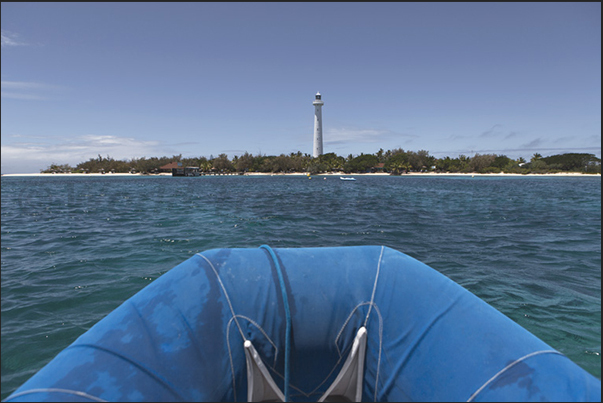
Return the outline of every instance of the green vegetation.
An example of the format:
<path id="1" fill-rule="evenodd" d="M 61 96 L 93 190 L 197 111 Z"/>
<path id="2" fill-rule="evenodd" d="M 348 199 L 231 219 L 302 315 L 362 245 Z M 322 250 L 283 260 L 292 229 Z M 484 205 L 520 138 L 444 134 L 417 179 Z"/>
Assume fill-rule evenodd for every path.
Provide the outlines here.
<path id="1" fill-rule="evenodd" d="M 601 174 L 601 160 L 593 154 L 577 153 L 561 154 L 544 157 L 536 152 L 528 163 L 522 158 L 514 160 L 504 155 L 486 154 L 476 154 L 472 157 L 461 155 L 457 158 L 448 157 L 437 159 L 424 150 L 416 152 L 401 149 L 387 150 L 380 149 L 376 154 L 349 155 L 345 158 L 334 153 L 324 154 L 317 158 L 300 152 L 275 156 L 258 155 L 254 156 L 248 153 L 229 159 L 226 154 L 221 154 L 217 157 L 209 157 L 183 158 L 181 154 L 170 157 L 135 158 L 123 161 L 101 156 L 79 164 L 74 168 L 67 165 L 52 164 L 41 173 L 61 173 L 65 172 L 80 173 L 159 173 L 161 167 L 173 162 L 181 163 L 181 165 L 199 167 L 203 173 L 234 173 L 257 172 L 287 173 L 294 172 L 307 172 L 313 174 L 332 172 L 354 173 L 385 172 L 396 175 L 412 172 L 486 173 L 516 173 L 520 174 L 537 173 L 577 172 L 591 174 Z"/>

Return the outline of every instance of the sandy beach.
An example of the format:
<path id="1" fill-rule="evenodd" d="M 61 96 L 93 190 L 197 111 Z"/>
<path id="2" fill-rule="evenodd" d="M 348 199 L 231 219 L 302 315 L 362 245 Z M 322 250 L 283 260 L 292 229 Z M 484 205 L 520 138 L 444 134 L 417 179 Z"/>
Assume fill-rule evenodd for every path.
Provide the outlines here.
<path id="1" fill-rule="evenodd" d="M 2 177 L 20 176 L 37 177 L 62 177 L 75 176 L 102 177 L 133 176 L 150 176 L 154 177 L 165 176 L 172 176 L 172 173 L 163 173 L 150 175 L 123 173 L 107 173 L 103 174 L 99 173 L 90 173 L 86 174 L 80 173 L 12 173 L 10 174 L 2 174 Z"/>
<path id="2" fill-rule="evenodd" d="M 602 174 L 585 174 L 574 172 L 568 172 L 541 174 L 524 174 L 502 173 L 490 173 L 486 174 L 474 173 L 442 173 L 428 172 L 424 173 L 412 172 L 399 176 L 465 176 L 478 177 L 482 176 L 486 177 L 507 176 L 537 176 L 568 177 L 600 177 Z M 171 173 L 150 174 L 146 175 L 138 173 L 137 174 L 123 173 L 107 173 L 103 174 L 97 173 L 90 173 L 86 174 L 80 173 L 13 173 L 9 174 L 2 174 L 1 177 L 67 177 L 71 176 L 76 177 L 127 177 L 142 176 L 157 177 L 172 176 Z M 337 173 L 324 173 L 311 176 L 333 177 L 344 176 L 390 176 L 390 173 L 355 173 L 351 174 Z M 270 173 L 255 172 L 251 173 L 245 173 L 244 176 L 308 176 L 307 173 Z M 222 176 L 237 176 L 236 174 Z"/>
<path id="3" fill-rule="evenodd" d="M 562 176 L 579 177 L 591 176 L 594 177 L 600 177 L 600 174 L 585 174 L 574 172 L 568 172 L 544 174 L 524 174 L 502 173 L 491 173 L 487 174 L 475 173 L 443 173 L 427 172 L 423 173 L 417 172 L 413 172 L 405 174 L 399 176 L 405 177 L 410 176 L 469 176 L 473 177 L 482 176 L 489 177 L 500 176 L 551 176 L 558 177 Z M 335 177 L 342 176 L 392 176 L 388 173 L 352 173 L 348 174 L 340 173 L 324 173 L 322 174 L 311 175 L 314 176 L 323 176 L 327 177 L 331 176 Z M 307 176 L 307 173 L 247 173 L 246 176 Z"/>

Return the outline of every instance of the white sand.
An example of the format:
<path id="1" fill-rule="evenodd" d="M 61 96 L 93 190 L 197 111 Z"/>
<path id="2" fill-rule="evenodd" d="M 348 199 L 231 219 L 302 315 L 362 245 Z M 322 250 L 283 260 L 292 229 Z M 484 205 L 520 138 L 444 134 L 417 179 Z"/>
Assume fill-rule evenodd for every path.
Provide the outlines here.
<path id="1" fill-rule="evenodd" d="M 544 174 L 528 174 L 496 173 L 483 174 L 475 173 L 438 173 L 430 172 L 424 173 L 412 172 L 407 174 L 403 174 L 400 176 L 470 176 L 474 177 L 479 176 L 548 176 L 591 177 L 600 177 L 602 174 L 585 174 L 574 172 L 568 172 Z M 49 173 L 16 173 L 12 174 L 2 174 L 3 177 L 18 176 L 43 177 L 88 176 L 101 177 L 134 176 L 147 176 L 151 177 L 172 176 L 172 173 L 164 173 L 145 175 L 138 173 L 134 174 L 126 173 L 107 173 L 103 174 L 97 173 L 90 173 L 86 174 L 80 173 L 69 173 L 63 174 L 59 173 L 55 174 Z M 325 173 L 311 176 L 332 176 L 336 177 L 343 176 L 389 176 L 389 173 L 354 173 L 350 174 L 338 173 Z M 246 173 L 245 176 L 307 176 L 307 173 L 269 173 L 254 172 L 250 173 Z"/>
<path id="2" fill-rule="evenodd" d="M 143 176 L 143 174 L 135 173 L 137 174 L 123 173 L 107 173 L 103 174 L 99 173 L 90 173 L 86 174 L 80 173 L 27 173 L 16 173 L 12 174 L 2 174 L 2 176 L 20 176 L 43 177 L 52 177 L 81 176 L 100 176 L 104 177 L 127 176 Z M 147 175 L 150 176 L 171 176 L 171 173 L 158 173 L 160 174 Z"/>

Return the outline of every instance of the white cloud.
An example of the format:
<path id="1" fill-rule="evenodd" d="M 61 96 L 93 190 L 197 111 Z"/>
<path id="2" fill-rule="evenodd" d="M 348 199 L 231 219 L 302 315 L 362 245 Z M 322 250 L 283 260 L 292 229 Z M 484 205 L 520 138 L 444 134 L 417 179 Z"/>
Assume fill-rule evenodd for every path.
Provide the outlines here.
<path id="1" fill-rule="evenodd" d="M 483 132 L 480 136 L 481 137 L 501 137 L 503 133 L 502 131 L 503 127 L 503 126 L 499 124 L 495 124 L 488 130 Z"/>
<path id="2" fill-rule="evenodd" d="M 31 89 L 44 88 L 49 86 L 42 84 L 33 82 L 11 81 L 1 81 L 1 84 L 2 88 L 19 90 L 26 89 Z"/>
<path id="3" fill-rule="evenodd" d="M 2 173 L 35 173 L 47 168 L 51 163 L 76 165 L 96 157 L 100 154 L 104 157 L 109 156 L 118 160 L 127 160 L 132 158 L 162 156 L 165 152 L 158 141 L 146 141 L 133 138 L 107 135 L 84 135 L 73 138 L 62 139 L 58 142 L 50 142 L 56 140 L 48 138 L 41 141 L 37 138 L 13 135 L 12 138 L 18 138 L 21 142 L 1 145 L 1 161 Z"/>
<path id="4" fill-rule="evenodd" d="M 5 30 L 1 30 L 1 47 L 20 46 L 26 45 L 27 44 L 22 42 L 17 38 L 20 37 L 16 34 Z"/>
<path id="5" fill-rule="evenodd" d="M 359 143 L 376 143 L 385 142 L 393 139 L 408 138 L 413 138 L 417 136 L 406 134 L 400 134 L 389 130 L 367 129 L 332 128 L 328 128 L 324 134 L 324 143 L 328 145 Z"/>
<path id="6" fill-rule="evenodd" d="M 538 137 L 538 138 L 532 140 L 527 143 L 521 145 L 520 147 L 526 149 L 530 150 L 543 146 L 544 142 L 543 142 L 542 138 Z"/>
<path id="7" fill-rule="evenodd" d="M 1 87 L 1 98 L 24 100 L 41 100 L 50 99 L 43 93 L 52 93 L 52 92 L 62 88 L 62 87 L 54 85 L 33 82 L 15 81 L 1 81 L 0 85 Z"/>
<path id="8" fill-rule="evenodd" d="M 12 92 L 1 91 L 1 97 L 4 98 L 8 99 L 27 100 L 45 100 L 46 98 L 42 96 L 34 94 L 26 94 L 22 93 Z"/>

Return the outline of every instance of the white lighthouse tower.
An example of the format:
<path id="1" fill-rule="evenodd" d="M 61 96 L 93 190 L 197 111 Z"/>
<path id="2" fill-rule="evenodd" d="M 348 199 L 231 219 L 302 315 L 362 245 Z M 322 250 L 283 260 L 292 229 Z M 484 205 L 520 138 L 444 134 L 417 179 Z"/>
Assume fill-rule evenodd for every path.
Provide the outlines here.
<path id="1" fill-rule="evenodd" d="M 322 107 L 324 103 L 321 99 L 321 95 L 318 91 L 312 104 L 315 106 L 314 132 L 313 153 L 313 157 L 316 158 L 323 154 L 323 146 L 322 123 Z"/>

